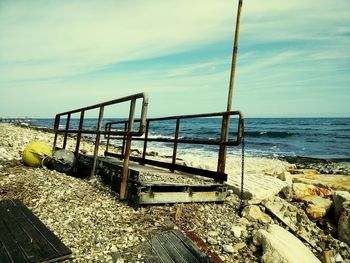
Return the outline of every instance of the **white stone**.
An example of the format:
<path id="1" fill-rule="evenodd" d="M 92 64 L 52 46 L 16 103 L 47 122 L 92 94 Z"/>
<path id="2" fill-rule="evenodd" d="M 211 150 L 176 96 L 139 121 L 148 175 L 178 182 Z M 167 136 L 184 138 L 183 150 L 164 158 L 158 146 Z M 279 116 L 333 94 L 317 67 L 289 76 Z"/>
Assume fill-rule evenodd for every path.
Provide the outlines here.
<path id="1" fill-rule="evenodd" d="M 348 202 L 344 202 L 343 205 L 340 215 L 339 221 L 338 224 L 338 234 L 339 240 L 340 240 L 346 243 L 350 246 L 350 201 Z"/>
<path id="2" fill-rule="evenodd" d="M 207 242 L 212 245 L 214 245 L 218 244 L 218 241 L 212 237 L 209 236 L 207 239 Z"/>
<path id="3" fill-rule="evenodd" d="M 227 252 L 228 253 L 234 253 L 235 250 L 234 249 L 231 245 L 225 245 L 227 244 L 223 245 L 223 251 Z"/>
<path id="4" fill-rule="evenodd" d="M 246 175 L 244 178 L 243 199 L 249 200 L 249 204 L 257 204 L 264 200 L 265 200 L 276 195 L 284 188 L 289 184 L 277 178 L 270 176 L 258 174 L 254 175 L 252 174 L 250 175 Z M 232 190 L 235 194 L 240 195 L 241 187 L 241 178 L 238 176 L 230 176 L 227 183 Z"/>
<path id="5" fill-rule="evenodd" d="M 302 201 L 306 202 L 308 206 L 307 205 L 306 211 L 308 215 L 315 219 L 324 217 L 330 209 L 332 202 L 330 199 L 319 197 L 321 196 L 307 196 L 303 198 L 302 197 Z"/>
<path id="6" fill-rule="evenodd" d="M 263 249 L 263 255 L 260 260 L 264 263 L 320 263 L 321 261 L 317 259 L 315 255 L 296 237 L 286 230 L 278 225 L 273 224 L 269 226 L 268 231 L 264 230 L 259 230 L 256 235 L 255 238 L 258 245 L 262 245 Z"/>
<path id="7" fill-rule="evenodd" d="M 338 263 L 339 263 L 343 262 L 343 259 L 339 253 L 337 253 L 334 258 L 335 262 Z"/>
<path id="8" fill-rule="evenodd" d="M 283 181 L 285 181 L 288 185 L 292 185 L 293 181 L 292 182 L 292 177 L 290 173 L 291 172 L 285 171 L 283 172 L 277 177 Z"/>
<path id="9" fill-rule="evenodd" d="M 215 237 L 219 235 L 220 234 L 216 231 L 208 231 L 208 236 Z"/>
<path id="10" fill-rule="evenodd" d="M 260 210 L 259 206 L 255 205 L 249 205 L 244 208 L 242 212 L 242 216 L 243 216 L 249 220 L 252 221 L 258 222 L 258 221 L 262 223 L 267 223 L 271 222 L 271 218 Z"/>
<path id="11" fill-rule="evenodd" d="M 112 247 L 110 249 L 111 252 L 114 253 L 118 252 L 118 248 L 114 245 L 112 245 Z"/>
<path id="12" fill-rule="evenodd" d="M 350 193 L 346 191 L 334 191 L 333 194 L 332 199 L 333 197 L 334 214 L 337 220 L 338 218 L 339 220 L 341 210 L 342 208 L 343 203 L 347 201 L 350 201 Z"/>
<path id="13" fill-rule="evenodd" d="M 15 179 L 16 177 L 16 175 L 12 174 L 11 173 L 8 177 L 11 179 Z"/>
<path id="14" fill-rule="evenodd" d="M 234 235 L 236 238 L 240 238 L 243 230 L 240 226 L 232 226 L 231 231 Z"/>

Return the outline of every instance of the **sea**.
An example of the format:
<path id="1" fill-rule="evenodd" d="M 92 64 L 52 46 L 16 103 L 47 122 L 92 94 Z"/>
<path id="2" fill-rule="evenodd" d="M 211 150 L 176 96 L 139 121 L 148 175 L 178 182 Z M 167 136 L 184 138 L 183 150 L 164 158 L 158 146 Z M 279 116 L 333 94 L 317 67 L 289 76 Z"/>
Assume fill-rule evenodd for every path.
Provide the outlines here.
<path id="1" fill-rule="evenodd" d="M 274 157 L 297 156 L 327 159 L 350 159 L 350 118 L 246 118 L 244 121 L 245 131 L 244 136 L 245 146 L 245 156 L 252 157 Z M 216 140 L 220 138 L 221 122 L 221 118 L 202 118 L 198 119 L 185 119 L 181 120 L 179 138 L 185 139 L 206 140 Z M 218 146 L 190 144 L 179 144 L 177 153 L 179 158 L 183 155 L 189 154 L 206 157 L 217 156 L 218 152 Z M 150 123 L 149 138 L 174 138 L 175 128 L 175 120 L 168 120 L 166 121 L 154 121 Z M 154 151 L 160 155 L 167 156 L 172 155 L 173 143 L 149 142 L 147 152 Z M 32 119 L 31 126 L 45 128 L 53 128 L 54 119 Z M 237 119 L 232 119 L 230 125 L 230 140 L 234 141 L 237 135 Z M 97 125 L 97 119 L 84 119 L 84 129 L 96 129 Z M 241 156 L 242 145 L 228 148 L 228 154 L 234 156 Z M 78 119 L 71 119 L 70 125 L 73 129 L 78 127 Z M 141 142 L 133 142 L 132 147 L 141 150 L 143 146 Z M 117 145 L 121 145 L 121 140 L 112 140 L 111 143 Z M 119 120 L 121 119 L 104 119 L 102 128 L 106 122 Z M 60 124 L 61 128 L 66 124 L 64 119 Z M 123 127 L 116 127 L 115 130 L 121 130 Z"/>

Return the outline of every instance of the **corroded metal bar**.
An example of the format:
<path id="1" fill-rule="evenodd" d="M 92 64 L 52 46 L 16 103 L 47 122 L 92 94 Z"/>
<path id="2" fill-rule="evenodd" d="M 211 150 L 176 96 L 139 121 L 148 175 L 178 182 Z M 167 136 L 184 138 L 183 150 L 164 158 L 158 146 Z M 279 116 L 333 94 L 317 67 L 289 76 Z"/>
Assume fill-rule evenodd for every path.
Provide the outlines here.
<path id="1" fill-rule="evenodd" d="M 65 149 L 66 148 L 68 133 L 67 131 L 69 130 L 70 120 L 71 114 L 69 114 L 71 113 L 67 114 L 66 125 L 66 127 L 64 135 L 63 147 L 61 148 Z"/>
<path id="2" fill-rule="evenodd" d="M 105 139 L 106 138 L 107 138 L 106 146 L 106 148 L 105 152 L 108 152 L 110 140 L 110 132 L 109 134 L 108 132 L 107 137 L 106 137 L 106 133 L 105 135 Z M 111 131 L 111 125 L 110 123 L 106 123 L 105 130 L 109 132 Z"/>
<path id="3" fill-rule="evenodd" d="M 83 124 L 85 111 L 82 111 L 80 115 L 79 126 L 79 130 L 77 136 L 76 142 L 75 155 L 77 156 L 79 152 L 80 145 L 81 135 L 81 131 L 83 127 Z"/>
<path id="4" fill-rule="evenodd" d="M 58 133 L 60 118 L 60 116 L 58 115 L 55 116 L 54 129 L 55 135 L 53 145 L 53 152 L 56 148 Z"/>
<path id="5" fill-rule="evenodd" d="M 238 48 L 238 43 L 240 27 L 240 20 L 243 0 L 239 0 L 237 12 L 236 25 L 234 41 L 233 52 L 232 58 L 231 69 L 229 89 L 227 105 L 227 112 L 230 112 L 232 108 L 232 102 L 234 83 L 235 72 L 236 68 L 236 64 Z M 219 157 L 217 170 L 221 172 L 225 172 L 225 168 L 227 151 L 226 145 L 224 143 L 228 141 L 229 137 L 230 115 L 223 116 L 222 129 L 222 134 L 221 139 L 223 144 L 220 146 L 219 153 Z"/>
<path id="6" fill-rule="evenodd" d="M 121 149 L 122 154 L 125 154 L 126 138 L 126 137 L 124 134 L 123 136 L 122 151 Z M 124 127 L 124 132 L 128 131 L 127 130 L 128 124 L 129 123 L 125 122 Z"/>
<path id="7" fill-rule="evenodd" d="M 128 130 L 126 141 L 126 147 L 125 151 L 123 167 L 121 185 L 120 189 L 120 193 L 119 197 L 121 201 L 126 199 L 126 192 L 128 176 L 128 169 L 129 161 L 131 150 L 131 142 L 132 136 L 128 133 L 133 129 L 134 121 L 134 115 L 135 111 L 136 99 L 132 99 L 130 105 L 129 117 Z"/>
<path id="8" fill-rule="evenodd" d="M 173 149 L 172 164 L 175 164 L 176 163 L 177 147 L 179 135 L 180 123 L 180 118 L 177 118 L 176 123 L 175 133 Z M 174 171 L 173 169 L 172 172 Z"/>
<path id="9" fill-rule="evenodd" d="M 99 147 L 100 141 L 100 132 L 102 124 L 103 115 L 104 111 L 104 106 L 101 106 L 99 111 L 98 124 L 96 130 L 95 146 L 94 150 L 93 159 L 93 164 L 91 172 L 91 177 L 95 175 L 97 160 Z"/>
<path id="10" fill-rule="evenodd" d="M 142 157 L 143 161 L 146 157 L 147 149 L 148 136 L 149 128 L 150 123 L 149 120 L 147 120 L 145 133 L 144 142 Z M 139 138 L 142 139 L 144 138 Z"/>

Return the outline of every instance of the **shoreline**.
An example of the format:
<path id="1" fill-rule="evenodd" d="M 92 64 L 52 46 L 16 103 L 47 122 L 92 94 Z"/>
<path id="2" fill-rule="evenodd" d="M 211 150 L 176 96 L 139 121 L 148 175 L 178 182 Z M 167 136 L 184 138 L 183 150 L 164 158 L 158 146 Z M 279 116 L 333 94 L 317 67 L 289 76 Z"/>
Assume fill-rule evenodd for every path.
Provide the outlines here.
<path id="1" fill-rule="evenodd" d="M 161 231 L 175 229 L 194 232 L 205 241 L 210 250 L 216 253 L 224 262 L 253 262 L 260 261 L 263 254 L 261 244 L 254 243 L 253 239 L 260 230 L 269 228 L 271 224 L 285 227 L 283 223 L 271 213 L 267 211 L 262 202 L 256 205 L 270 220 L 266 221 L 241 215 L 238 209 L 239 201 L 238 196 L 233 194 L 227 197 L 223 204 L 209 203 L 196 203 L 150 206 L 142 207 L 136 211 L 118 200 L 116 194 L 100 182 L 98 178 L 87 179 L 83 180 L 44 168 L 32 168 L 24 165 L 20 160 L 21 152 L 27 143 L 35 139 L 44 141 L 48 143 L 52 142 L 53 133 L 38 131 L 28 127 L 22 128 L 15 126 L 0 126 L 0 200 L 12 198 L 17 198 L 23 201 L 73 252 L 72 257 L 64 262 L 79 262 L 83 261 L 102 262 L 116 262 L 116 255 L 121 255 L 127 262 L 131 252 L 138 254 L 137 247 L 154 230 Z M 258 176 L 262 178 L 278 177 L 288 174 L 288 169 L 292 169 L 295 165 L 277 159 L 257 158 L 248 158 L 246 164 L 246 180 L 253 176 Z M 341 250 L 343 258 L 350 257 L 350 248 L 337 241 L 327 241 L 328 249 L 336 251 Z M 231 157 L 228 161 L 229 166 L 228 173 L 232 176 L 240 175 L 240 160 Z M 13 160 L 2 160 L 1 149 L 5 149 Z M 93 146 L 90 142 L 84 141 L 81 149 L 92 150 Z M 306 243 L 305 245 L 316 255 L 321 258 L 319 251 Z M 207 160 L 201 160 L 204 167 L 211 167 L 208 163 L 203 164 Z M 199 160 L 193 160 L 193 165 L 197 165 Z"/>

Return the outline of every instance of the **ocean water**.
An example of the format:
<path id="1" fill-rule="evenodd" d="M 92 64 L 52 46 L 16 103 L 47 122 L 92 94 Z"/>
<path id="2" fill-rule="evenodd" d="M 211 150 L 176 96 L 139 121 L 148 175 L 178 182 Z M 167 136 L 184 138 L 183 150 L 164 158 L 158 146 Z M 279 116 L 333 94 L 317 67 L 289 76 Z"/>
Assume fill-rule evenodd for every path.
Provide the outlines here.
<path id="1" fill-rule="evenodd" d="M 341 158 L 350 158 L 350 118 L 245 118 L 245 156 L 255 157 L 303 156 L 328 159 Z M 221 118 L 203 118 L 199 119 L 182 119 L 180 127 L 180 138 L 197 139 L 216 139 L 220 138 Z M 178 144 L 178 156 L 190 154 L 206 157 L 217 156 L 218 150 L 218 146 L 208 146 L 188 144 Z M 149 137 L 158 138 L 174 138 L 175 128 L 175 120 L 151 122 Z M 147 151 L 153 151 L 157 152 L 161 155 L 171 155 L 173 145 L 170 143 L 149 142 Z M 33 119 L 32 126 L 41 127 L 53 128 L 54 119 Z M 237 127 L 237 119 L 232 119 L 230 126 L 230 141 L 235 139 Z M 96 129 L 97 123 L 97 119 L 86 119 L 84 122 L 84 128 L 91 129 Z M 229 147 L 228 154 L 235 156 L 240 156 L 241 152 L 241 146 L 236 147 Z M 142 142 L 133 142 L 132 148 L 142 149 Z M 74 128 L 78 127 L 78 120 L 72 118 L 70 126 Z M 104 119 L 103 124 L 109 121 L 117 119 Z M 113 144 L 119 145 L 121 141 L 112 141 Z M 64 120 L 60 125 L 65 125 Z M 122 130 L 121 126 L 116 129 Z"/>

